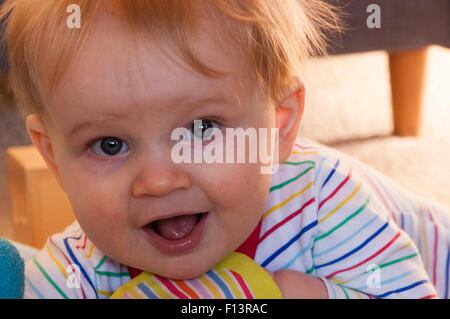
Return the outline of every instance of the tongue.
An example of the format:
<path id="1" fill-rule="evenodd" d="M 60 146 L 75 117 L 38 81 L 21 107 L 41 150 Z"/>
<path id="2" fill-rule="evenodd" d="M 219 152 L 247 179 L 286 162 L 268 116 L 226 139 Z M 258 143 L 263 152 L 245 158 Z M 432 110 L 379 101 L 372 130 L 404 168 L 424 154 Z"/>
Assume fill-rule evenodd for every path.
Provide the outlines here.
<path id="1" fill-rule="evenodd" d="M 198 215 L 184 215 L 171 218 L 159 220 L 154 222 L 155 229 L 162 237 L 170 240 L 179 239 L 184 237 L 191 233 L 197 223 L 198 219 Z"/>

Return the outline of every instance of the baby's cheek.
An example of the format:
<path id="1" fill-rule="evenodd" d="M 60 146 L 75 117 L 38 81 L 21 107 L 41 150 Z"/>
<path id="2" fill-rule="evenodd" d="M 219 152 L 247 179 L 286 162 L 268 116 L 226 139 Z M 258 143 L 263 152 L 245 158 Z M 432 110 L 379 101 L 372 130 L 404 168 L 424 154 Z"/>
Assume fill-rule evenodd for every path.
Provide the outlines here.
<path id="1" fill-rule="evenodd" d="M 117 200 L 117 195 L 107 191 L 98 186 L 96 187 L 85 187 L 81 196 L 77 196 L 78 202 L 74 207 L 76 216 L 82 227 L 86 232 L 98 232 L 102 233 L 102 236 L 110 236 L 107 234 L 117 233 L 123 224 L 123 215 L 121 211 L 121 208 Z"/>
<path id="2" fill-rule="evenodd" d="M 260 170 L 259 166 L 250 164 L 230 164 L 230 166 L 217 169 L 215 182 L 210 189 L 214 189 L 210 194 L 210 198 L 214 198 L 215 205 L 225 209 L 230 214 L 242 215 L 242 212 L 246 210 L 247 214 L 261 214 L 262 216 L 270 185 L 270 175 L 260 174 Z"/>
<path id="3" fill-rule="evenodd" d="M 79 221 L 82 228 L 88 237 L 98 249 L 112 258 L 116 258 L 117 259 L 122 257 L 123 252 L 128 250 L 124 246 L 124 244 L 130 241 L 128 228 L 120 208 L 115 206 L 113 201 L 109 201 L 103 197 L 96 197 L 98 194 L 94 193 L 85 201 L 85 209 L 81 214 Z"/>

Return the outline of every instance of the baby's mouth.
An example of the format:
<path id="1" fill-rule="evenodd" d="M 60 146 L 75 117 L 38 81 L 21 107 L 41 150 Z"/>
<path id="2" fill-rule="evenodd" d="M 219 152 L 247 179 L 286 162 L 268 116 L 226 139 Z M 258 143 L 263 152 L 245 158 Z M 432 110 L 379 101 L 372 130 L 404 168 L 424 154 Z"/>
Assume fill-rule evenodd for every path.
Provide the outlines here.
<path id="1" fill-rule="evenodd" d="M 189 235 L 193 230 L 198 223 L 204 213 L 198 213 L 200 214 L 183 215 L 162 219 L 156 220 L 147 225 L 153 228 L 153 230 L 162 237 L 169 240 L 174 240 L 183 238 Z"/>
<path id="2" fill-rule="evenodd" d="M 165 255 L 178 255 L 187 253 L 193 250 L 200 242 L 203 237 L 204 229 L 205 229 L 209 213 L 205 212 L 206 213 L 188 214 L 181 214 L 171 217 L 154 220 L 143 227 L 144 232 L 152 245 Z"/>

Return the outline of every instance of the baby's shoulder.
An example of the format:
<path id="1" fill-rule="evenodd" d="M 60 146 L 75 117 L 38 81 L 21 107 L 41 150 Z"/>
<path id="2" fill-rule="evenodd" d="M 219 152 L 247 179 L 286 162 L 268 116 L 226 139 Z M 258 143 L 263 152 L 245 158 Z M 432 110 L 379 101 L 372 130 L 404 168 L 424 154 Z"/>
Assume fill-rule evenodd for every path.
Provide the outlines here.
<path id="1" fill-rule="evenodd" d="M 41 291 L 42 296 L 47 297 L 43 292 L 55 290 L 55 294 L 47 295 L 51 297 L 86 298 L 100 298 L 106 296 L 100 296 L 98 292 L 111 291 L 116 286 L 120 284 L 123 280 L 115 284 L 108 279 L 111 275 L 122 274 L 121 279 L 130 278 L 126 266 L 120 264 L 109 258 L 96 247 L 89 239 L 81 228 L 78 222 L 74 222 L 62 232 L 50 236 L 44 246 L 32 259 L 27 262 L 26 269 L 26 276 L 30 286 L 34 292 L 32 295 L 37 295 L 36 291 Z"/>
<path id="2" fill-rule="evenodd" d="M 309 165 L 311 171 L 309 175 L 316 186 L 322 186 L 327 183 L 330 178 L 340 176 L 346 177 L 351 171 L 350 179 L 356 180 L 365 179 L 372 177 L 379 179 L 387 179 L 380 172 L 363 162 L 349 155 L 338 150 L 314 141 L 304 138 L 297 138 L 292 152 L 288 159 L 279 166 L 279 171 L 282 175 L 288 172 L 296 174 L 292 171 L 298 170 L 305 165 Z M 319 190 L 323 190 L 323 187 L 318 187 Z M 386 182 L 391 184 L 391 181 Z"/>
<path id="3" fill-rule="evenodd" d="M 362 188 L 357 197 L 372 193 L 371 185 L 364 180 L 370 176 L 381 175 L 372 168 L 358 160 L 333 148 L 305 138 L 297 138 L 290 156 L 280 165 L 271 178 L 271 185 L 268 205 L 275 203 L 284 203 L 283 207 L 289 203 L 293 207 L 287 207 L 288 210 L 311 201 L 311 212 L 317 214 L 319 209 L 325 205 L 325 198 L 328 206 L 333 205 L 338 205 L 343 195 L 349 192 L 349 196 L 356 190 Z M 332 195 L 340 191 L 337 197 Z"/>
<path id="4" fill-rule="evenodd" d="M 324 167 L 332 165 L 334 157 L 324 145 L 302 138 L 297 138 L 290 156 L 282 163 L 272 170 L 271 181 L 266 207 L 266 211 L 263 218 L 266 222 L 273 219 L 274 223 L 284 218 L 288 218 L 293 211 L 297 211 L 300 206 L 304 208 L 303 216 L 314 214 L 317 209 L 317 191 L 316 184 L 318 180 L 323 179 L 321 171 L 325 171 Z"/>
<path id="5" fill-rule="evenodd" d="M 68 226 L 65 230 L 60 233 L 53 234 L 47 241 L 42 251 L 52 252 L 54 257 L 57 257 L 66 263 L 83 266 L 91 268 L 95 268 L 95 265 L 106 256 L 99 250 L 95 246 L 88 238 L 80 226 L 78 222 L 75 222 Z"/>
<path id="6" fill-rule="evenodd" d="M 293 178 L 300 179 L 300 178 L 308 183 L 316 183 L 321 179 L 323 175 L 330 171 L 333 167 L 338 168 L 336 163 L 343 162 L 347 162 L 345 155 L 331 148 L 317 142 L 304 138 L 297 138 L 294 144 L 293 150 L 287 160 L 280 164 L 275 171 L 272 178 L 272 184 L 285 180 L 294 181 Z"/>
<path id="7" fill-rule="evenodd" d="M 298 167 L 303 164 L 313 164 L 314 168 L 317 168 L 321 165 L 329 165 L 335 163 L 336 160 L 341 159 L 346 157 L 346 155 L 336 150 L 318 142 L 304 138 L 297 138 L 295 142 L 291 153 L 287 160 L 280 165 L 280 168 L 283 170 L 291 168 Z"/>

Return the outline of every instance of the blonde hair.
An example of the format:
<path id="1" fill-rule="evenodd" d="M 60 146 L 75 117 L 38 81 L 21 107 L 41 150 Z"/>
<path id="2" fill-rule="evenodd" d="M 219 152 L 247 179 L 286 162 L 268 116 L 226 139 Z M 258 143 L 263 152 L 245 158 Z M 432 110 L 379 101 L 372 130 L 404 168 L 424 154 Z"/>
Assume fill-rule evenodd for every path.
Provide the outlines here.
<path id="1" fill-rule="evenodd" d="M 228 35 L 247 55 L 249 70 L 269 99 L 273 102 L 277 101 L 286 90 L 294 86 L 293 78 L 300 62 L 309 56 L 326 53 L 326 41 L 328 32 L 339 30 L 338 9 L 320 0 L 118 0 L 7 0 L 0 12 L 0 19 L 6 19 L 6 36 L 10 62 L 10 84 L 17 104 L 24 114 L 34 113 L 41 114 L 44 110 L 42 72 L 45 68 L 46 80 L 50 82 L 48 94 L 53 89 L 64 74 L 68 64 L 81 50 L 89 30 L 99 13 L 104 12 L 111 12 L 118 15 L 134 30 L 143 28 L 152 34 L 161 35 L 160 39 L 168 39 L 178 50 L 190 66 L 207 76 L 216 77 L 224 74 L 203 64 L 194 54 L 195 32 L 201 20 L 200 8 L 206 9 L 209 15 L 215 19 L 222 18 L 219 23 Z M 66 11 L 70 4 L 79 4 L 81 15 L 81 28 L 68 29 L 66 22 L 69 15 Z M 44 57 L 53 64 L 44 66 L 42 62 Z"/>

